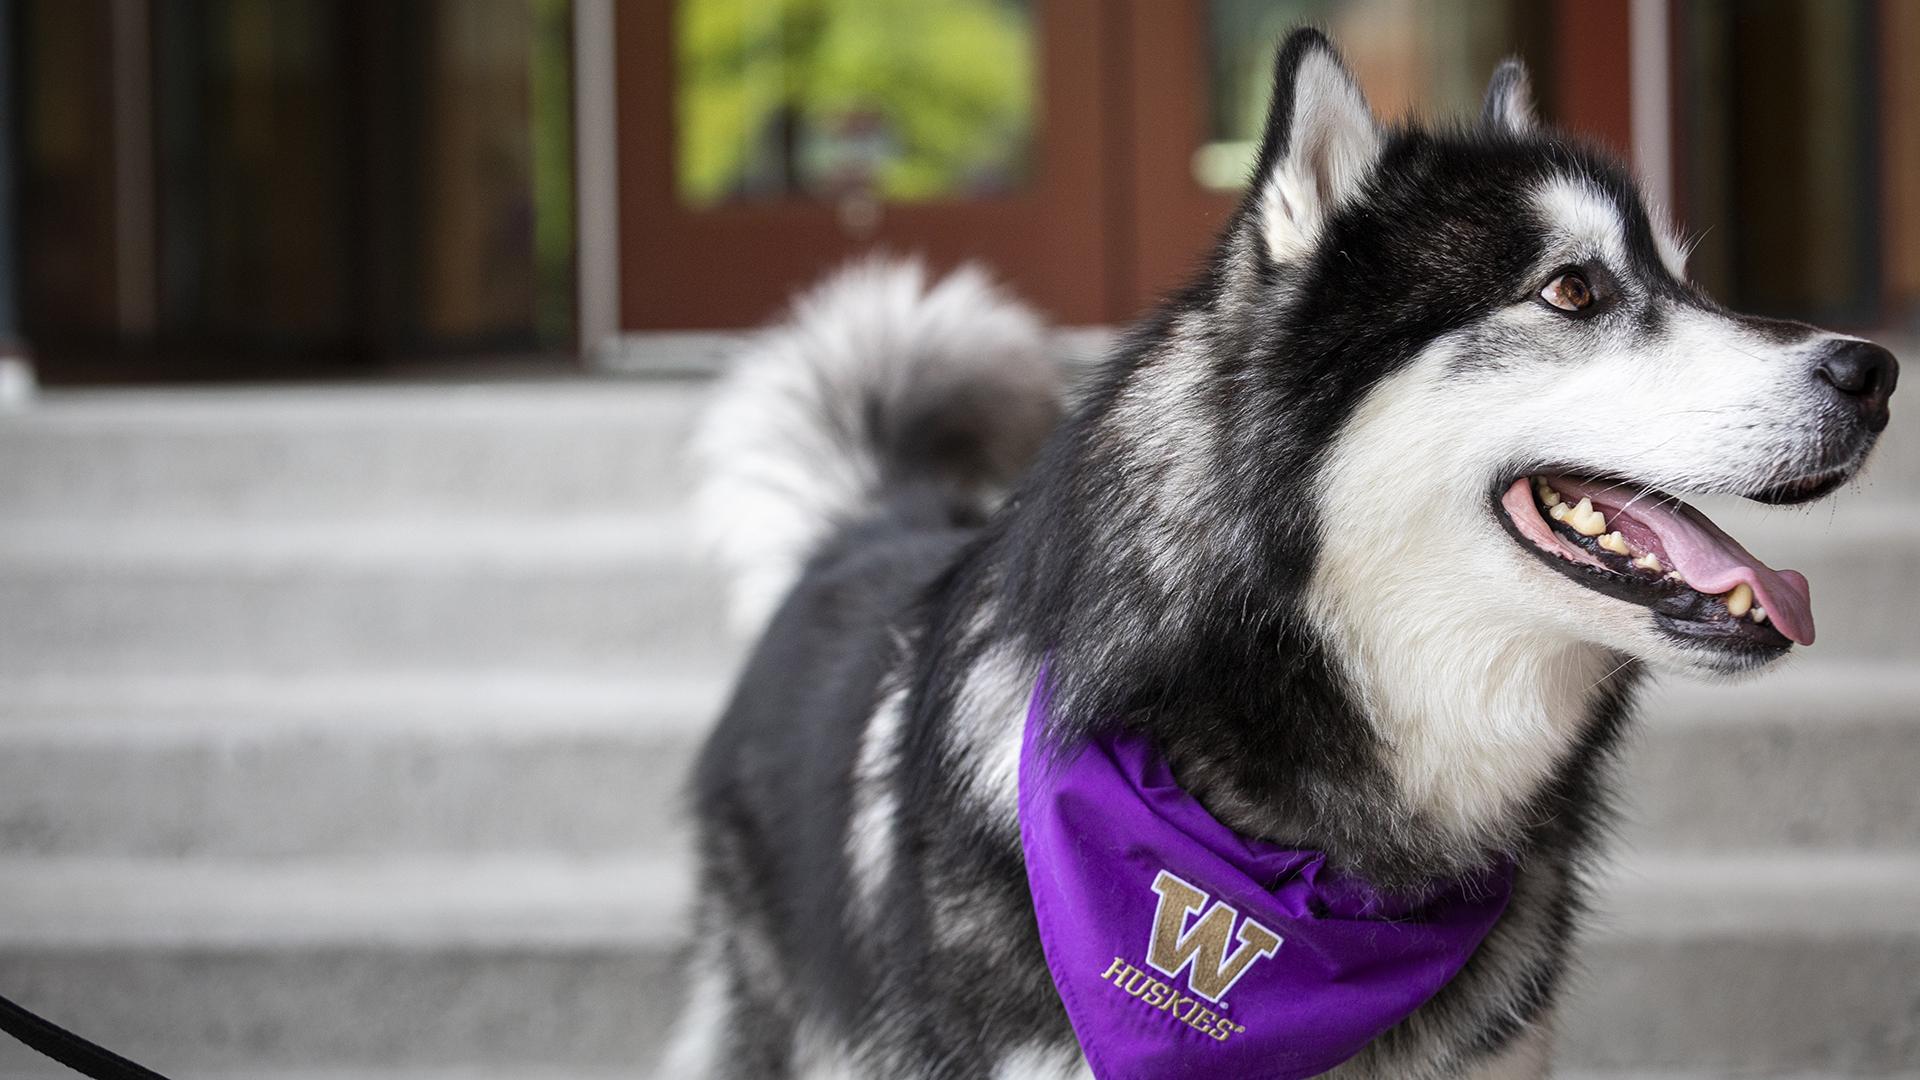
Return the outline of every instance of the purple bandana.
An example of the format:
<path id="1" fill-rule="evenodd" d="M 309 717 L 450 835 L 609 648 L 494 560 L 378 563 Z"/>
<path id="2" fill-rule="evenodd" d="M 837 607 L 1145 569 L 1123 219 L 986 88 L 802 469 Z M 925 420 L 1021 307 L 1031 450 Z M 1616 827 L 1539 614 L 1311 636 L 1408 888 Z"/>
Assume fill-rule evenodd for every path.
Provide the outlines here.
<path id="1" fill-rule="evenodd" d="M 1416 903 L 1401 902 L 1324 868 L 1325 855 L 1244 838 L 1218 822 L 1175 783 L 1169 767 L 1148 738 L 1127 734 L 1104 735 L 1065 755 L 1045 740 L 1047 701 L 1044 672 L 1029 704 L 1019 775 L 1019 807 L 1023 848 L 1045 957 L 1085 1056 L 1100 1080 L 1176 1077 L 1289 1080 L 1317 1075 L 1345 1061 L 1426 1001 L 1455 975 L 1507 907 L 1514 868 L 1505 862 L 1473 880 L 1451 883 Z"/>

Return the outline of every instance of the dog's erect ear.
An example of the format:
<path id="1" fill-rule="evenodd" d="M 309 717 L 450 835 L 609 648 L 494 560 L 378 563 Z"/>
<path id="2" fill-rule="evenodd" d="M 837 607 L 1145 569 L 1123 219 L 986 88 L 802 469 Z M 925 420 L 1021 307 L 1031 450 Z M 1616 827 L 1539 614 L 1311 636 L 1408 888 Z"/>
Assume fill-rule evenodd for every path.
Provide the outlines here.
<path id="1" fill-rule="evenodd" d="M 1536 122 L 1529 74 L 1524 64 L 1518 58 L 1508 58 L 1496 68 L 1489 85 L 1482 109 L 1482 123 L 1489 127 L 1518 134 L 1530 131 Z"/>
<path id="2" fill-rule="evenodd" d="M 1377 160 L 1383 144 L 1382 133 L 1362 92 L 1327 39 L 1315 29 L 1300 29 L 1289 35 L 1276 58 L 1273 96 L 1254 180 L 1255 208 L 1270 257 L 1279 262 L 1295 259 L 1310 251 L 1324 222 L 1340 204 L 1360 190 Z"/>

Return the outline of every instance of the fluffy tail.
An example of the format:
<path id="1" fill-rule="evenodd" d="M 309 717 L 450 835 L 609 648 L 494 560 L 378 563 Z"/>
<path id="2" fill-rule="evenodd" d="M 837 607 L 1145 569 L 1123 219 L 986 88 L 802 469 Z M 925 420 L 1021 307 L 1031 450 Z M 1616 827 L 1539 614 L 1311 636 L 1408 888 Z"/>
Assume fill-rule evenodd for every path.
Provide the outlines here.
<path id="1" fill-rule="evenodd" d="M 978 268 L 966 267 L 931 285 L 919 263 L 871 260 L 844 269 L 797 300 L 787 321 L 763 333 L 737 358 L 697 431 L 693 450 L 704 475 L 696 497 L 702 533 L 732 575 L 731 622 L 743 634 L 757 633 L 813 553 L 839 528 L 872 515 L 891 495 L 912 488 L 937 490 L 948 517 L 957 521 L 986 513 L 1028 463 L 1060 415 L 1060 373 L 1044 352 L 1041 323 L 1030 310 L 1001 291 Z"/>

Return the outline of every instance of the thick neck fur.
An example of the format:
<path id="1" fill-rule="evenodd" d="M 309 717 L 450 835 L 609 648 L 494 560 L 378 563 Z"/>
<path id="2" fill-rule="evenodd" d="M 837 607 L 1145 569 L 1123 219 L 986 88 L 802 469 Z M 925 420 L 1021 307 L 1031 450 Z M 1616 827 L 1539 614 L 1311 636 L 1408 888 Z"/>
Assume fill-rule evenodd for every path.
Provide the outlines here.
<path id="1" fill-rule="evenodd" d="M 1368 365 L 1345 363 L 1338 352 L 1352 340 L 1285 324 L 1294 286 L 1289 272 L 1249 257 L 1256 241 L 1239 227 L 1229 233 L 1210 273 L 1162 316 L 1141 328 L 1051 447 L 988 549 L 1004 583 L 999 605 L 1029 648 L 1049 654 L 1061 738 L 1120 723 L 1159 738 L 1184 786 L 1224 822 L 1247 834 L 1320 849 L 1383 888 L 1409 890 L 1481 866 L 1501 852 L 1523 853 L 1531 826 L 1556 814 L 1555 799 L 1611 738 L 1637 670 L 1609 652 L 1489 618 L 1392 618 L 1394 598 L 1367 589 L 1365 560 L 1324 559 L 1327 456 L 1360 401 L 1425 341 L 1362 336 L 1358 343 L 1393 353 Z"/>

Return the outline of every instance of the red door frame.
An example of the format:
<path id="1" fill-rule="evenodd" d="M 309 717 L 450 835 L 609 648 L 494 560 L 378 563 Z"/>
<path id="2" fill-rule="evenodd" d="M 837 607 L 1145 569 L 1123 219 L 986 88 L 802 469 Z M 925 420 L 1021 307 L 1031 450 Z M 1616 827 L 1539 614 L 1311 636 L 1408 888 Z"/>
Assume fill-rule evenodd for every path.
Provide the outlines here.
<path id="1" fill-rule="evenodd" d="M 1189 278 L 1237 202 L 1237 194 L 1204 189 L 1192 175 L 1191 154 L 1206 140 L 1206 0 L 1048 0 L 1038 4 L 1041 84 L 1035 172 L 1028 192 L 1005 199 L 889 206 L 884 230 L 890 250 L 926 253 L 936 264 L 978 258 L 1061 323 L 1126 322 Z M 752 325 L 777 312 L 792 292 L 866 246 L 842 233 L 831 206 L 797 200 L 703 210 L 681 208 L 674 187 L 672 3 L 622 4 L 617 14 L 622 324 L 628 330 Z M 1632 145 L 1629 14 L 1627 0 L 1552 0 L 1556 59 L 1549 89 L 1561 125 L 1626 153 Z"/>
<path id="2" fill-rule="evenodd" d="M 1127 6 L 1123 111 L 1130 119 L 1126 154 L 1128 190 L 1135 201 L 1124 219 L 1128 232 L 1118 276 L 1114 317 L 1126 320 L 1190 278 L 1239 200 L 1239 194 L 1206 189 L 1193 177 L 1191 153 L 1206 141 L 1207 79 L 1206 0 L 1132 0 Z M 1546 73 L 1560 126 L 1598 140 L 1621 154 L 1632 147 L 1629 5 L 1625 0 L 1553 0 L 1555 71 Z"/>
<path id="3" fill-rule="evenodd" d="M 1557 122 L 1562 128 L 1597 140 L 1619 154 L 1629 154 L 1633 145 L 1630 4 L 1625 0 L 1554 0 L 1556 69 L 1551 76 L 1556 84 Z"/>
<path id="4" fill-rule="evenodd" d="M 622 325 L 627 330 L 742 326 L 760 322 L 779 310 L 793 291 L 871 245 L 841 228 L 832 205 L 800 199 L 693 210 L 680 205 L 673 171 L 674 3 L 620 4 L 617 15 Z M 1025 190 L 1004 198 L 888 205 L 883 208 L 886 251 L 923 254 L 937 267 L 976 258 L 1061 323 L 1098 323 L 1108 321 L 1108 199 L 1103 149 L 1107 142 L 1103 79 L 1110 29 L 1105 0 L 1049 0 L 1036 6 L 1039 80 L 1032 175 Z"/>

